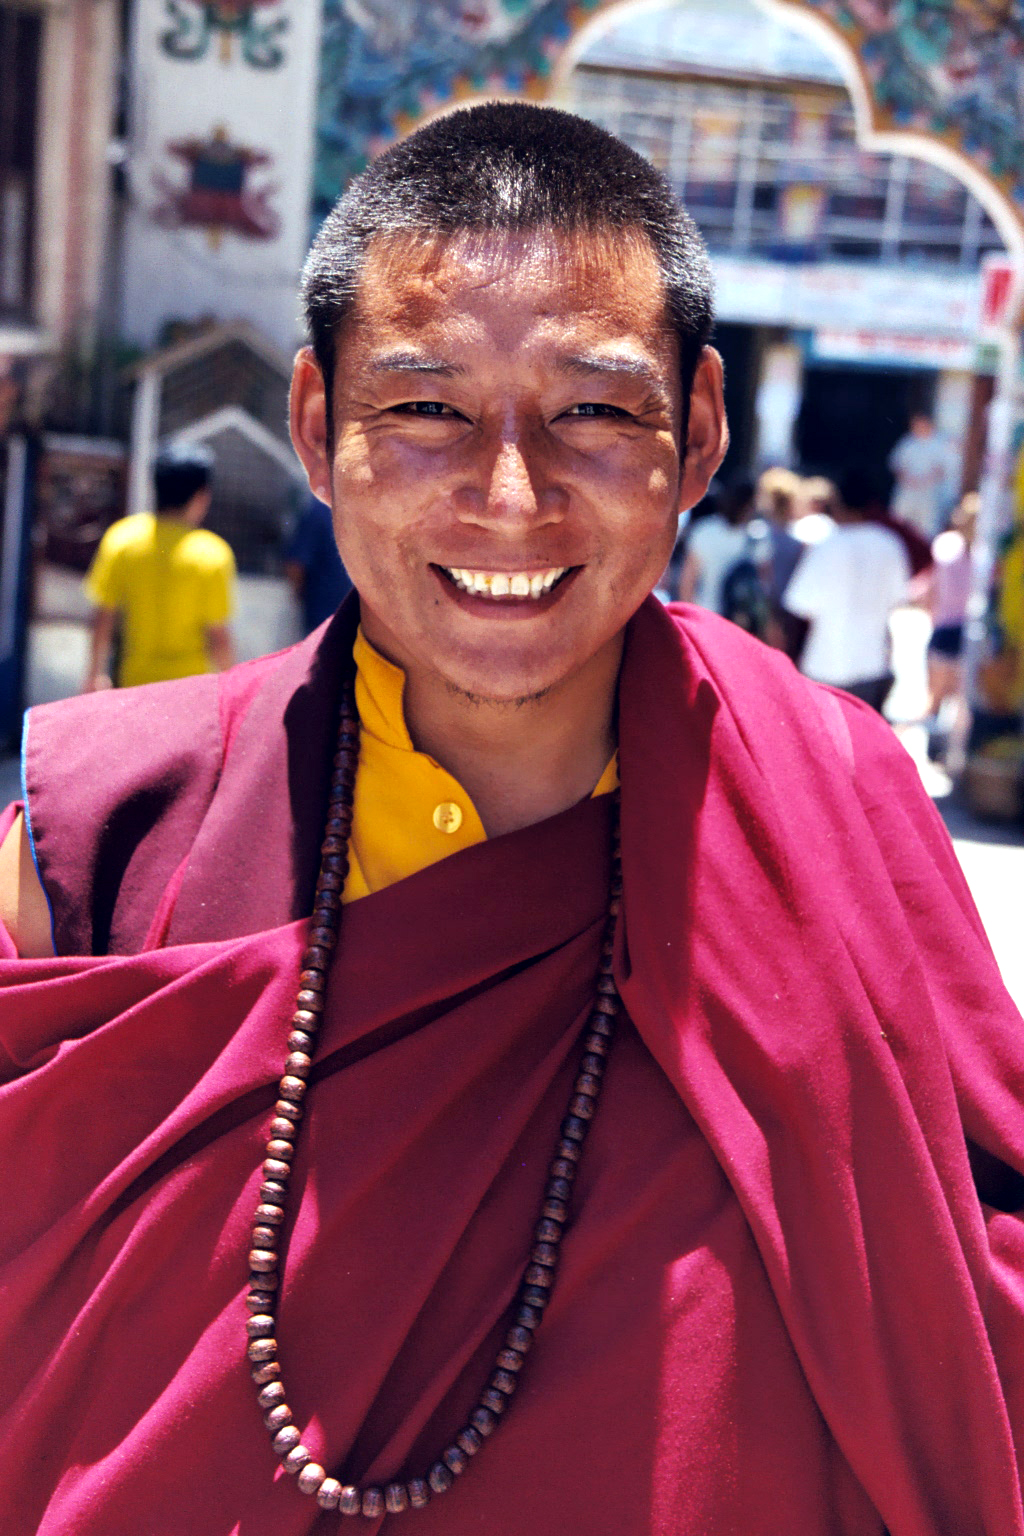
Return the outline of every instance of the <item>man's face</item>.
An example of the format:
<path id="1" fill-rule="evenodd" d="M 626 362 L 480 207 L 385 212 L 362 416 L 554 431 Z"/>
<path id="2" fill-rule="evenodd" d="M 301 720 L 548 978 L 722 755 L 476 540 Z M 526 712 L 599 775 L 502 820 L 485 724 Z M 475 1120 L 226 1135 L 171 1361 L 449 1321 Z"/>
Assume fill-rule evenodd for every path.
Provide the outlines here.
<path id="1" fill-rule="evenodd" d="M 718 356 L 707 349 L 697 371 L 686 456 L 680 449 L 682 407 L 676 341 L 667 324 L 662 285 L 653 254 L 644 240 L 614 242 L 595 235 L 560 243 L 545 235 L 459 237 L 444 244 L 405 241 L 370 251 L 354 315 L 340 338 L 333 390 L 333 438 L 328 445 L 321 378 L 309 352 L 299 355 L 293 387 L 293 436 L 316 493 L 332 504 L 339 549 L 360 596 L 367 637 L 410 674 L 425 671 L 464 693 L 500 701 L 526 698 L 564 684 L 620 641 L 621 630 L 660 576 L 672 548 L 679 511 L 701 497 L 726 442 Z"/>

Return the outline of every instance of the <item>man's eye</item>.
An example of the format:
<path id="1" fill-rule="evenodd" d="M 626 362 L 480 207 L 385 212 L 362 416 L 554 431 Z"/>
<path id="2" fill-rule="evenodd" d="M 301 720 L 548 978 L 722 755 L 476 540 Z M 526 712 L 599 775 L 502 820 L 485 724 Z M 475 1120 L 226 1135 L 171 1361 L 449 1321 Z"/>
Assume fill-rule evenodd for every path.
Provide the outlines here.
<path id="1" fill-rule="evenodd" d="M 401 412 L 420 416 L 439 417 L 454 414 L 449 407 L 439 401 L 419 400 L 396 405 L 393 409 Z"/>
<path id="2" fill-rule="evenodd" d="M 605 403 L 593 402 L 582 402 L 572 406 L 565 414 L 571 417 L 583 417 L 590 418 L 606 416 L 613 416 L 620 417 L 629 414 L 620 408 Z"/>

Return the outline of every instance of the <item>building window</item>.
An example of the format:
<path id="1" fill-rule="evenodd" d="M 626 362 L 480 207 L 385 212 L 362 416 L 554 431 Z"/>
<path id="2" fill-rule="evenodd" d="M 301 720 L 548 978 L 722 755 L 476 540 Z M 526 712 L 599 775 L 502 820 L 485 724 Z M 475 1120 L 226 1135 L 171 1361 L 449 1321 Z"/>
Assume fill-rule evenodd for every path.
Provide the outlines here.
<path id="1" fill-rule="evenodd" d="M 42 18 L 38 15 L 0 3 L 0 318 L 28 319 L 31 309 L 32 238 L 38 80 Z"/>

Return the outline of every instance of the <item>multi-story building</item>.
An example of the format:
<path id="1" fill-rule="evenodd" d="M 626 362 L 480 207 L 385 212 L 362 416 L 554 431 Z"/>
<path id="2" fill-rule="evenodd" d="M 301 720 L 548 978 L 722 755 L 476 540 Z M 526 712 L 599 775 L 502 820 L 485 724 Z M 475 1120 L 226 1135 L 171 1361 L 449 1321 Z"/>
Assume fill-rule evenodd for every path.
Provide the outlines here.
<path id="1" fill-rule="evenodd" d="M 687 0 L 685 4 L 627 17 L 583 51 L 565 85 L 567 103 L 632 143 L 667 174 L 702 230 L 714 259 L 720 321 L 716 342 L 726 359 L 734 464 L 786 460 L 833 473 L 855 453 L 881 466 L 913 409 L 933 409 L 942 428 L 963 447 L 967 479 L 977 476 L 981 406 L 991 393 L 990 362 L 976 347 L 980 268 L 986 255 L 1004 249 L 1001 237 L 979 201 L 947 171 L 918 158 L 869 152 L 858 144 L 853 106 L 838 66 L 816 40 L 793 30 L 748 0 Z"/>

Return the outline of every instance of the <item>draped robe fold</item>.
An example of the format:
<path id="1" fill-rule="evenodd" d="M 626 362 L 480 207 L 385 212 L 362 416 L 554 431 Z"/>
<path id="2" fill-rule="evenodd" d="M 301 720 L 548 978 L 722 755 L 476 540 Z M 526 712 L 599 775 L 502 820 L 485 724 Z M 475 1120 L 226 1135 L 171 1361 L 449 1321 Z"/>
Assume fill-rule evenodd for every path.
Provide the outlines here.
<path id="1" fill-rule="evenodd" d="M 807 684 L 783 661 L 717 620 L 645 605 L 630 628 L 619 694 L 624 910 L 616 964 L 626 1017 L 584 1161 L 555 1296 L 504 1424 L 451 1491 L 403 1521 L 422 1533 L 619 1536 L 1024 1536 L 1018 1458 L 1024 1433 L 1024 1229 L 1015 1211 L 1024 1167 L 1024 1028 L 1002 985 L 945 834 L 903 751 L 868 710 Z M 37 711 L 29 728 L 26 777 L 37 855 L 54 911 L 59 959 L 0 962 L 0 1132 L 7 1194 L 0 1232 L 0 1342 L 6 1367 L 0 1418 L 0 1531 L 88 1536 L 297 1536 L 336 1528 L 276 1467 L 244 1360 L 245 1253 L 265 1130 L 292 1005 L 324 804 L 338 672 L 353 622 L 345 614 L 313 642 L 228 676 Z M 467 850 L 346 909 L 297 1162 L 278 1334 L 290 1405 L 316 1459 L 356 1482 L 419 1474 L 458 1430 L 486 1377 L 525 1258 L 593 987 L 608 880 L 608 801 L 596 799 L 539 825 Z M 119 768 L 93 793 L 91 757 L 105 741 Z M 68 848 L 77 816 L 90 828 Z"/>

